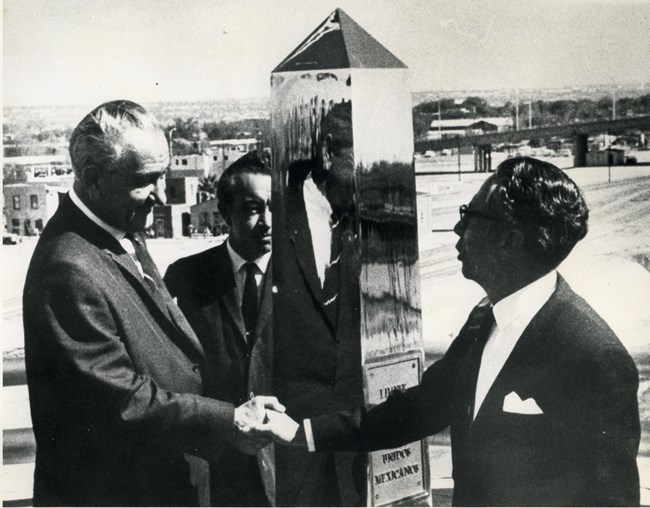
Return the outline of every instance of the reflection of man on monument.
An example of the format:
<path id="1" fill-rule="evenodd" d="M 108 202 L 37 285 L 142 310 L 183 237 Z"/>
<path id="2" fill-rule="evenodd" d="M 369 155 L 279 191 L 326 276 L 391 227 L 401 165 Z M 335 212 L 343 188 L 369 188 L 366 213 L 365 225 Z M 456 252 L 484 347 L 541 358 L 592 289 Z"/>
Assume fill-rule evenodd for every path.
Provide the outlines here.
<path id="1" fill-rule="evenodd" d="M 287 235 L 278 235 L 278 251 L 282 253 L 280 275 L 275 280 L 281 302 L 275 309 L 275 378 L 278 397 L 286 404 L 293 418 L 305 418 L 363 402 L 359 315 L 359 266 L 355 232 L 351 103 L 343 101 L 332 106 L 313 127 L 313 160 L 295 162 L 289 169 L 288 185 L 285 191 Z M 277 501 L 279 505 L 353 505 L 364 502 L 358 486 L 365 483 L 365 456 L 353 453 L 309 454 L 303 450 L 283 448 L 276 457 L 277 475 Z"/>

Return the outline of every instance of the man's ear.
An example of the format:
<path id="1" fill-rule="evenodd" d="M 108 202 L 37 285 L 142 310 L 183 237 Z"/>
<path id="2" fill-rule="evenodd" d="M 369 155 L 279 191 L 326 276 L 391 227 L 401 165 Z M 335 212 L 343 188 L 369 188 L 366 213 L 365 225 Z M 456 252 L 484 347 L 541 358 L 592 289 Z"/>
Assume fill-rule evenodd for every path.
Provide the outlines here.
<path id="1" fill-rule="evenodd" d="M 328 134 L 323 140 L 321 144 L 321 151 L 320 155 L 323 169 L 328 171 L 331 167 L 332 151 L 332 135 Z"/>
<path id="2" fill-rule="evenodd" d="M 226 208 L 222 208 L 218 207 L 218 210 L 225 223 L 230 227 L 232 226 L 231 215 L 230 210 Z"/>
<path id="3" fill-rule="evenodd" d="M 81 177 L 84 190 L 89 197 L 94 200 L 98 198 L 101 192 L 101 186 L 102 172 L 95 166 L 86 166 L 82 172 Z"/>
<path id="4" fill-rule="evenodd" d="M 509 228 L 503 235 L 501 239 L 500 245 L 502 249 L 507 253 L 512 253 L 516 254 L 521 253 L 524 248 L 525 239 L 524 234 L 520 229 L 514 228 Z"/>

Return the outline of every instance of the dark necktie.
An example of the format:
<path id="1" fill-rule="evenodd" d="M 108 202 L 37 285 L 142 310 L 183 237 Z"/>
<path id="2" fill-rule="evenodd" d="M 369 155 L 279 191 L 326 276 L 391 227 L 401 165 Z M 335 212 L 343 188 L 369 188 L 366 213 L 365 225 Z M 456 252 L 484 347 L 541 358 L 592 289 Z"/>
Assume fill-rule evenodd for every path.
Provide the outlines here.
<path id="1" fill-rule="evenodd" d="M 482 341 L 482 345 L 481 349 L 483 349 L 489 337 L 493 327 L 495 323 L 495 318 L 492 305 L 490 305 L 486 312 L 481 324 L 481 328 L 479 333 L 480 337 L 479 341 Z"/>
<path id="2" fill-rule="evenodd" d="M 133 244 L 137 261 L 139 262 L 143 272 L 143 277 L 146 285 L 149 290 L 154 292 L 158 289 L 156 281 L 159 275 L 154 262 L 141 239 L 131 233 L 128 233 L 124 236 Z"/>
<path id="3" fill-rule="evenodd" d="M 469 404 L 467 413 L 471 421 L 473 421 L 474 408 L 476 392 L 476 385 L 482 360 L 482 355 L 486 344 L 490 336 L 493 326 L 495 323 L 495 318 L 492 305 L 486 308 L 478 326 L 478 330 L 475 337 L 473 347 L 471 351 L 471 364 L 474 368 L 475 377 L 472 377 L 471 381 L 473 385 L 471 389 L 471 398 Z"/>
<path id="4" fill-rule="evenodd" d="M 251 349 L 255 338 L 255 330 L 257 322 L 258 304 L 257 285 L 255 279 L 257 268 L 255 263 L 249 262 L 244 264 L 246 271 L 242 302 L 242 314 L 244 321 L 247 335 L 246 339 Z"/>

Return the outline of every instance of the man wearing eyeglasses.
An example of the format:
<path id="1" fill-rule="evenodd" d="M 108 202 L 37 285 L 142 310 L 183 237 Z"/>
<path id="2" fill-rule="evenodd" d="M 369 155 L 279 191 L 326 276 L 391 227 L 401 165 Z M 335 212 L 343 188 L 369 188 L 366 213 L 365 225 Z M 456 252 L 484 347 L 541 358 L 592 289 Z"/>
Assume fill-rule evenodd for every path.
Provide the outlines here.
<path id="1" fill-rule="evenodd" d="M 468 204 L 460 207 L 460 220 L 453 229 L 459 238 L 456 246 L 464 277 L 479 283 L 488 296 L 476 306 L 444 357 L 427 369 L 419 386 L 392 396 L 379 406 L 312 418 L 296 429 L 284 414 L 270 417 L 278 429 L 284 424 L 284 442 L 307 445 L 310 450 L 353 449 L 372 450 L 397 447 L 451 427 L 455 505 L 469 506 L 589 506 L 638 505 L 640 492 L 636 458 L 640 435 L 637 399 L 638 375 L 634 362 L 611 329 L 582 298 L 574 292 L 555 270 L 587 232 L 588 209 L 579 189 L 569 177 L 553 165 L 525 156 L 504 161 Z"/>

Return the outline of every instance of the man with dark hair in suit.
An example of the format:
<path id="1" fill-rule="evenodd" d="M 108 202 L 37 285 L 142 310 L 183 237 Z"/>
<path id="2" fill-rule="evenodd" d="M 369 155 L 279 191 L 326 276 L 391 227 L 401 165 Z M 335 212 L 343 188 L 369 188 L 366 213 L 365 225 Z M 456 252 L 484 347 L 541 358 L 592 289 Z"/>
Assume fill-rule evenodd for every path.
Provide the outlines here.
<path id="1" fill-rule="evenodd" d="M 283 409 L 273 397 L 258 397 L 240 406 L 206 397 L 211 375 L 202 346 L 164 286 L 141 233 L 153 206 L 165 202 L 165 173 L 170 163 L 166 140 L 155 120 L 140 106 L 130 101 L 114 101 L 100 105 L 83 118 L 71 135 L 70 154 L 75 176 L 74 185 L 44 229 L 31 260 L 23 296 L 26 367 L 33 426 L 37 444 L 33 502 L 35 506 L 196 506 L 205 494 L 194 485 L 206 464 L 197 457 L 215 461 L 231 444 L 251 455 L 270 441 L 262 422 L 265 406 Z"/>
<path id="2" fill-rule="evenodd" d="M 306 443 L 311 449 L 326 451 L 333 449 L 380 449 L 397 447 L 451 427 L 455 505 L 520 506 L 553 506 L 638 505 L 640 492 L 636 456 L 641 435 L 637 400 L 638 374 L 634 362 L 611 329 L 582 298 L 575 294 L 555 269 L 587 233 L 588 210 L 580 190 L 569 177 L 553 165 L 525 156 L 503 161 L 468 204 L 460 207 L 460 220 L 455 227 L 463 276 L 480 284 L 488 295 L 475 309 L 443 358 L 427 369 L 419 386 L 394 395 L 375 408 L 311 418 L 292 439 L 294 430 L 282 415 L 271 415 L 271 422 L 287 424 L 287 441 Z"/>
<path id="3" fill-rule="evenodd" d="M 217 185 L 218 208 L 230 231 L 228 239 L 221 245 L 176 261 L 168 269 L 163 279 L 203 345 L 213 380 L 212 394 L 217 398 L 237 405 L 245 403 L 252 394 L 270 395 L 272 391 L 273 344 L 272 339 L 272 273 L 270 261 L 272 224 L 271 217 L 271 173 L 267 157 L 251 151 L 233 163 L 221 176 Z M 222 454 L 222 459 L 210 464 L 211 504 L 219 506 L 268 506 L 274 502 L 275 482 L 273 449 L 271 445 L 259 451 L 257 457 L 245 454 L 233 447 Z"/>

